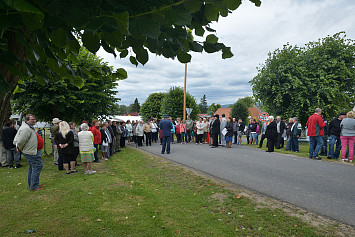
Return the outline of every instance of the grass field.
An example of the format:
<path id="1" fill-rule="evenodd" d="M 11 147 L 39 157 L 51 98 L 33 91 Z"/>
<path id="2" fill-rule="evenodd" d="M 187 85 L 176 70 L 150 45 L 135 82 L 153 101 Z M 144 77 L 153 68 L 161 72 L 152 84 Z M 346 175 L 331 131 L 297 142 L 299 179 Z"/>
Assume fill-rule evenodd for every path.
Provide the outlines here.
<path id="1" fill-rule="evenodd" d="M 324 226 L 314 227 L 298 218 L 289 216 L 282 210 L 269 208 L 258 204 L 253 200 L 240 195 L 234 191 L 185 169 L 170 163 L 163 159 L 146 154 L 132 148 L 128 147 L 107 161 L 102 161 L 93 168 L 99 172 L 92 175 L 84 175 L 82 166 L 78 167 L 79 173 L 68 175 L 63 171 L 58 171 L 51 156 L 43 158 L 44 166 L 39 182 L 45 184 L 46 190 L 34 192 L 27 191 L 27 167 L 26 160 L 21 160 L 24 167 L 10 170 L 6 168 L 0 169 L 1 186 L 0 190 L 0 207 L 1 217 L 0 226 L 1 236 L 19 236 L 26 235 L 27 230 L 37 230 L 30 236 L 213 236 L 332 236 L 336 232 L 334 226 Z"/>

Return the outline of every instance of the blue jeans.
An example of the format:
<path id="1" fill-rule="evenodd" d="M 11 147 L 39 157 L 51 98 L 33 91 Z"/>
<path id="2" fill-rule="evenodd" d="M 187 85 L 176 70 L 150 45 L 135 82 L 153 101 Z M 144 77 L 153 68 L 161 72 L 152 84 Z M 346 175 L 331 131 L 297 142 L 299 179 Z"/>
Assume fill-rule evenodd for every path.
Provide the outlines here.
<path id="1" fill-rule="evenodd" d="M 166 150 L 169 155 L 170 151 L 170 146 L 171 136 L 163 136 L 162 143 L 162 153 L 166 152 L 165 151 L 165 148 Z"/>
<path id="2" fill-rule="evenodd" d="M 331 135 L 329 138 L 329 157 L 333 158 L 334 159 L 338 159 L 340 154 L 341 144 L 341 142 L 340 137 L 334 136 L 336 135 Z M 334 149 L 334 145 L 336 145 L 335 152 Z"/>
<path id="3" fill-rule="evenodd" d="M 292 150 L 292 146 L 293 142 L 292 139 L 293 139 L 292 135 L 288 138 L 287 142 L 285 151 L 286 150 L 287 151 L 291 151 Z"/>
<path id="4" fill-rule="evenodd" d="M 323 142 L 322 136 L 311 136 L 309 137 L 310 139 L 309 152 L 309 156 L 312 157 L 318 156 L 318 154 L 322 146 L 322 142 Z"/>
<path id="5" fill-rule="evenodd" d="M 28 181 L 29 189 L 32 190 L 33 190 L 39 187 L 39 178 L 41 171 L 43 167 L 42 158 L 42 152 L 38 150 L 36 155 L 31 155 L 23 153 L 24 156 L 27 160 L 29 165 L 28 176 Z"/>

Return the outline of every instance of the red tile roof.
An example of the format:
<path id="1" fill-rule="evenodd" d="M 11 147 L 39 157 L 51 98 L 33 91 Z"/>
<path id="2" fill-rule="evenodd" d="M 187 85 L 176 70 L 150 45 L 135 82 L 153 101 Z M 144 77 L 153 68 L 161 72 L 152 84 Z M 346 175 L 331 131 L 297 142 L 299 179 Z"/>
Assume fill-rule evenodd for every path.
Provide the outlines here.
<path id="1" fill-rule="evenodd" d="M 215 115 L 218 114 L 221 118 L 222 114 L 225 114 L 226 117 L 229 117 L 231 112 L 232 108 L 220 108 L 214 113 Z"/>
<path id="2" fill-rule="evenodd" d="M 264 111 L 260 109 L 260 107 L 255 106 L 253 107 L 249 107 L 248 109 L 249 115 L 253 117 L 254 118 L 258 119 L 259 114 Z M 224 115 L 225 113 L 226 117 L 229 117 L 232 109 L 232 108 L 220 108 L 214 113 L 217 114 L 221 117 L 223 113 Z"/>

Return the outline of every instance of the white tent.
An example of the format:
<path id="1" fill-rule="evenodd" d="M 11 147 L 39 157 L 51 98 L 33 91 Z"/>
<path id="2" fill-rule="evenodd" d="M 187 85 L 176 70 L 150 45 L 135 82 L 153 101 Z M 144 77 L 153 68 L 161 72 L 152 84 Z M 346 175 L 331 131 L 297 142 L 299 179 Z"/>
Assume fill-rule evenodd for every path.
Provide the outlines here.
<path id="1" fill-rule="evenodd" d="M 126 122 L 127 120 L 134 121 L 138 120 L 138 121 L 142 120 L 141 116 L 110 116 L 110 119 L 116 121 L 124 121 Z"/>

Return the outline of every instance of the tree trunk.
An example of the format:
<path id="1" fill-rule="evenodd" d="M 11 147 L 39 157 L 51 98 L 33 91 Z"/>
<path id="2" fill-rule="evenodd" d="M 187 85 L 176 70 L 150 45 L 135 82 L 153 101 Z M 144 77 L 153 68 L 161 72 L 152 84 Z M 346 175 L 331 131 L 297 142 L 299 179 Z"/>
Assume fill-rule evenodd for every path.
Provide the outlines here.
<path id="1" fill-rule="evenodd" d="M 4 124 L 10 117 L 12 113 L 11 110 L 11 106 L 10 102 L 14 91 L 18 83 L 19 77 L 10 72 L 4 64 L 0 63 L 0 73 L 4 78 L 11 88 L 9 92 L 4 95 L 0 95 L 0 137 L 2 132 L 2 128 Z M 16 35 L 14 31 L 7 30 L 2 36 L 7 39 L 8 43 L 8 51 L 13 53 L 22 61 L 26 59 L 25 49 L 22 44 L 18 43 L 16 39 Z"/>

